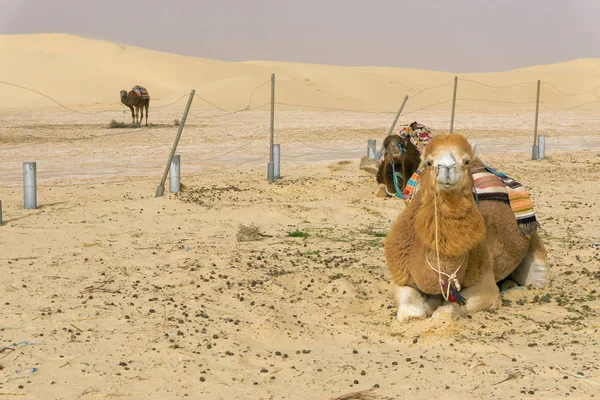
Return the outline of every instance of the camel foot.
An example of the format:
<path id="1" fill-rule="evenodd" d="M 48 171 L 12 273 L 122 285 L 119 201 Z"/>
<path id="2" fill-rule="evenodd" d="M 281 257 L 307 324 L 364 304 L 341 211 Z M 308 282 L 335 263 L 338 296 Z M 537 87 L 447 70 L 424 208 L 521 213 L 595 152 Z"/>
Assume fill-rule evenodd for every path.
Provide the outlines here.
<path id="1" fill-rule="evenodd" d="M 408 286 L 397 286 L 396 297 L 398 304 L 397 318 L 399 322 L 404 323 L 416 319 L 424 319 L 430 316 L 441 302 L 436 297 L 424 295 L 416 289 Z"/>
<path id="2" fill-rule="evenodd" d="M 445 321 L 449 321 L 459 319 L 463 314 L 462 310 L 459 309 L 460 306 L 449 303 L 439 307 L 434 311 L 432 315 L 432 319 L 435 319 Z"/>
<path id="3" fill-rule="evenodd" d="M 400 323 L 404 323 L 408 322 L 412 320 L 421 320 L 427 318 L 427 314 L 424 308 L 416 306 L 406 306 L 408 307 L 398 308 L 397 315 L 397 319 Z"/>

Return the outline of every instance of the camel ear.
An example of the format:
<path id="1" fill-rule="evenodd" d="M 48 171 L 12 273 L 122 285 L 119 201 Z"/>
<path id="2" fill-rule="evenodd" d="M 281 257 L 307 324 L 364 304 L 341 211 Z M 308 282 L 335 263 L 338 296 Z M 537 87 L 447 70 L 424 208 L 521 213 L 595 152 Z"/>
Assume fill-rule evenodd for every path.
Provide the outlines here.
<path id="1" fill-rule="evenodd" d="M 478 143 L 473 142 L 471 145 L 472 148 L 473 158 L 477 158 L 479 154 L 479 148 L 477 144 Z"/>

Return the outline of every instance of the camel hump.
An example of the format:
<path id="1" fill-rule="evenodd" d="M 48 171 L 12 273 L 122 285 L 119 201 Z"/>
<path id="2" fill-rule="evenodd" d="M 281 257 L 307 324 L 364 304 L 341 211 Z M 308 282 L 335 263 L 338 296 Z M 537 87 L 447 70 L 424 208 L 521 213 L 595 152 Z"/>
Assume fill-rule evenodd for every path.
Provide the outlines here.
<path id="1" fill-rule="evenodd" d="M 135 85 L 132 89 L 132 90 L 136 95 L 142 99 L 150 99 L 149 93 L 148 92 L 146 88 L 139 85 Z"/>

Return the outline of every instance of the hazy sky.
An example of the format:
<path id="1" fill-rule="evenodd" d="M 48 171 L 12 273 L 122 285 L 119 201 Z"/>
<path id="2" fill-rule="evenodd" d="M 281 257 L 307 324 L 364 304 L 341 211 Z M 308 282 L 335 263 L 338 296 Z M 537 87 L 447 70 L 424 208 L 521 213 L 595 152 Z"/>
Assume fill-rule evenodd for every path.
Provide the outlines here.
<path id="1" fill-rule="evenodd" d="M 371 65 L 420 68 L 455 72 L 499 71 L 533 65 L 565 61 L 577 58 L 600 57 L 600 0 L 301 0 L 215 0 L 211 1 L 157 0 L 0 0 L 0 34 L 62 32 L 182 54 L 230 61 L 249 60 L 270 60 L 349 65 Z"/>

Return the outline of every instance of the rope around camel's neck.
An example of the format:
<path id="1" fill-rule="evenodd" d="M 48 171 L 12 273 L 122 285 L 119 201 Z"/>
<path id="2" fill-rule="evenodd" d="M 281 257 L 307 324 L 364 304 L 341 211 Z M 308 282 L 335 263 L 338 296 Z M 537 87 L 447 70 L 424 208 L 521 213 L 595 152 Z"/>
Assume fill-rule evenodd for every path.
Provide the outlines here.
<path id="1" fill-rule="evenodd" d="M 439 223 L 438 216 L 439 212 L 438 207 L 438 193 L 437 188 L 434 188 L 434 212 L 435 234 L 435 241 L 434 246 L 435 248 L 437 268 L 435 268 L 429 260 L 427 254 L 427 248 L 425 251 L 425 258 L 430 268 L 438 274 L 438 281 L 443 298 L 447 301 L 456 302 L 462 306 L 466 304 L 466 300 L 459 294 L 461 287 L 458 277 L 459 274 L 467 257 L 467 252 L 463 257 L 460 263 L 453 273 L 447 273 L 442 271 L 439 248 Z"/>

